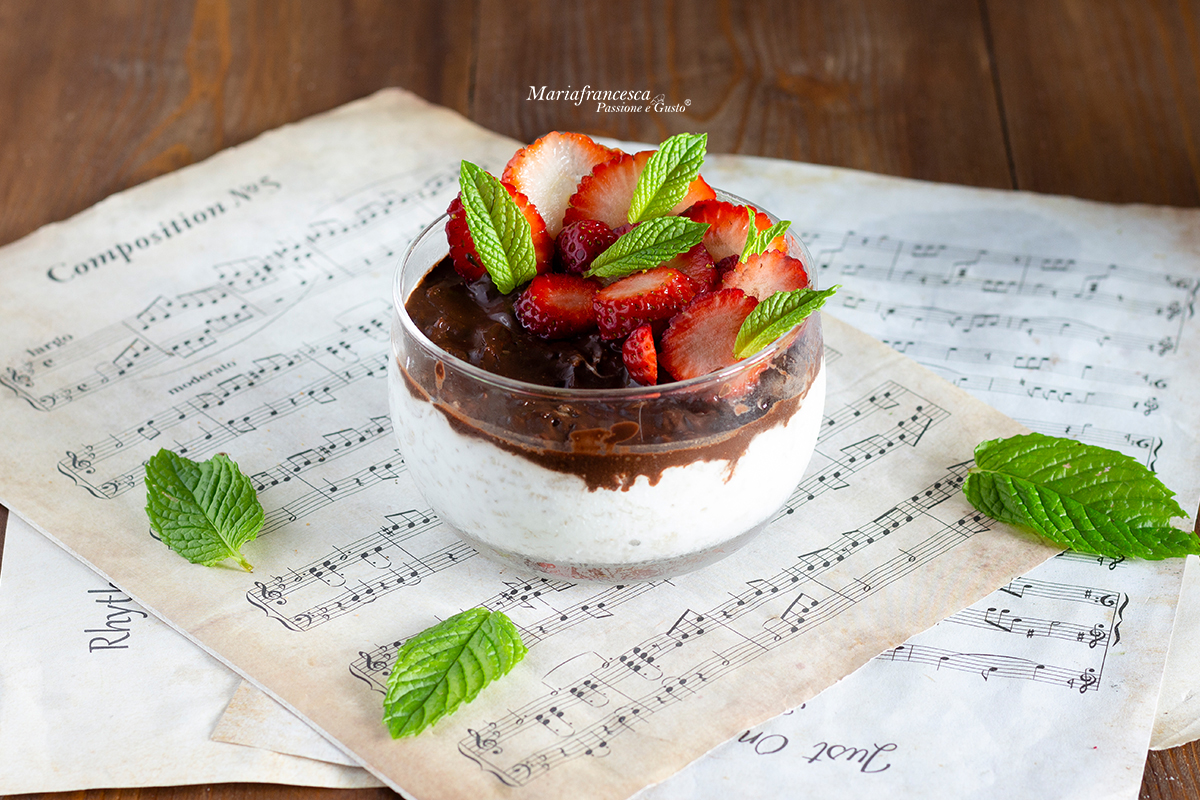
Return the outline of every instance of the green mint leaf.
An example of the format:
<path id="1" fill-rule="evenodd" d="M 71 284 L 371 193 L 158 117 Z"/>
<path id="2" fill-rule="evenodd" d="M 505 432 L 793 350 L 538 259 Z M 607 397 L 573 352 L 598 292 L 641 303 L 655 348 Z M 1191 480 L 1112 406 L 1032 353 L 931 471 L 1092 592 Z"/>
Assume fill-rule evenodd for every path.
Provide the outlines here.
<path id="1" fill-rule="evenodd" d="M 971 469 L 962 488 L 972 506 L 995 519 L 1032 531 L 1061 547 L 1102 556 L 1159 559 L 1200 553 L 1200 537 L 1169 526 L 1171 518 L 1187 516 L 1173 495 L 1144 465 L 1121 453 L 1071 440 L 1036 433 L 983 442 L 975 450 L 976 466 Z"/>
<path id="2" fill-rule="evenodd" d="M 497 179 L 471 162 L 462 160 L 460 170 L 460 191 L 468 228 L 482 263 L 499 291 L 506 294 L 533 278 L 536 273 L 536 258 L 530 224 L 514 199 Z"/>
<path id="3" fill-rule="evenodd" d="M 708 223 L 697 223 L 683 217 L 660 217 L 643 222 L 622 236 L 593 261 L 587 275 L 610 278 L 621 277 L 655 267 L 700 243 L 708 227 Z"/>
<path id="4" fill-rule="evenodd" d="M 402 645 L 388 679 L 388 687 L 384 702 L 384 720 L 393 738 L 414 735 L 473 700 L 485 686 L 509 672 L 527 653 L 516 627 L 503 613 L 475 607 L 456 615 L 417 634 Z"/>
<path id="5" fill-rule="evenodd" d="M 705 157 L 707 134 L 690 134 L 684 133 L 668 138 L 649 159 L 637 182 L 628 214 L 628 222 L 634 223 L 669 214 L 687 193 L 689 185 L 695 180 Z"/>
<path id="6" fill-rule="evenodd" d="M 244 544 L 255 539 L 264 522 L 264 512 L 249 478 L 224 454 L 217 454 L 207 461 L 195 462 L 163 448 L 146 463 L 147 511 L 151 526 L 167 546 L 191 562 L 210 566 L 232 557 L 247 571 L 253 569 L 239 551 Z"/>
<path id="7" fill-rule="evenodd" d="M 772 226 L 765 231 L 760 231 L 755 223 L 756 211 L 751 207 L 747 207 L 749 214 L 749 223 L 746 242 L 739 260 L 740 263 L 744 263 L 753 255 L 765 252 L 772 241 L 777 237 L 784 234 L 790 227 L 791 221 L 781 221 Z"/>
<path id="8" fill-rule="evenodd" d="M 826 290 L 800 289 L 789 291 L 777 291 L 756 307 L 741 325 L 734 346 L 735 357 L 741 359 L 761 350 L 797 325 L 822 306 L 836 291 L 840 284 Z"/>

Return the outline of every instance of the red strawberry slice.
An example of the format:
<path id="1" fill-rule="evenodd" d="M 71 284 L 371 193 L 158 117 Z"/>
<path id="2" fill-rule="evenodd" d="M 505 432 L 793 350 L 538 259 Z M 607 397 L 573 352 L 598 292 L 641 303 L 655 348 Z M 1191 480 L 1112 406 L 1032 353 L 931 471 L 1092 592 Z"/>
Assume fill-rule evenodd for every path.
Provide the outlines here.
<path id="1" fill-rule="evenodd" d="M 598 220 L 582 220 L 563 227 L 556 240 L 556 261 L 559 268 L 566 273 L 581 274 L 587 271 L 595 257 L 612 245 L 619 237 L 609 226 Z"/>
<path id="2" fill-rule="evenodd" d="M 749 225 L 748 207 L 717 200 L 704 200 L 685 210 L 682 215 L 694 221 L 710 224 L 702 241 L 716 263 L 730 255 L 742 255 Z M 756 209 L 755 225 L 761 232 L 771 227 L 771 220 Z M 786 238 L 782 234 L 771 241 L 769 249 L 786 250 Z"/>
<path id="3" fill-rule="evenodd" d="M 638 179 L 646 163 L 655 151 L 642 151 L 631 156 L 626 154 L 598 166 L 580 180 L 577 192 L 569 199 L 564 218 L 565 224 L 582 219 L 598 219 L 615 228 L 627 222 L 629 209 Z M 670 213 L 677 214 L 703 200 L 715 198 L 715 193 L 702 177 L 698 176 L 688 187 L 688 192 L 683 199 Z"/>
<path id="4" fill-rule="evenodd" d="M 724 276 L 733 270 L 739 264 L 739 255 L 735 254 L 731 254 L 722 259 L 715 264 L 715 268 L 718 282 L 723 280 Z"/>
<path id="5" fill-rule="evenodd" d="M 601 338 L 614 339 L 625 336 L 640 324 L 670 317 L 689 302 L 697 292 L 696 283 L 677 270 L 665 267 L 659 267 L 622 278 L 597 292 L 594 302 Z"/>
<path id="6" fill-rule="evenodd" d="M 696 283 L 698 292 L 713 289 L 718 277 L 712 258 L 702 244 L 698 244 L 689 250 L 676 256 L 662 264 L 662 266 L 676 269 L 689 277 Z"/>
<path id="7" fill-rule="evenodd" d="M 557 237 L 563 225 L 563 218 L 569 198 L 574 194 L 581 178 L 591 173 L 593 168 L 619 155 L 620 151 L 600 145 L 587 136 L 579 133 L 565 133 L 556 131 L 545 135 L 517 152 L 506 165 L 502 178 L 527 196 L 541 214 L 551 237 Z"/>
<path id="8" fill-rule="evenodd" d="M 485 268 L 480 261 L 467 225 L 465 211 L 459 195 L 452 200 L 447 210 L 449 217 L 445 229 L 450 249 L 450 255 L 455 270 L 468 282 L 478 280 L 485 272 Z"/>
<path id="9" fill-rule="evenodd" d="M 448 211 L 449 217 L 445 229 L 454 267 L 466 281 L 471 282 L 479 279 L 486 272 L 469 231 L 460 193 L 450 204 Z M 537 210 L 524 194 L 518 191 L 511 185 L 501 181 L 526 218 L 530 225 L 534 247 L 537 273 L 549 272 L 555 250 L 554 240 L 548 233 L 544 222 Z"/>
<path id="10" fill-rule="evenodd" d="M 702 201 L 715 199 L 716 195 L 714 190 L 699 174 L 696 179 L 689 184 L 688 191 L 680 202 L 672 210 L 670 214 L 679 215 L 692 206 Z"/>
<path id="11" fill-rule="evenodd" d="M 657 359 L 652 328 L 649 323 L 643 323 L 633 330 L 622 345 L 622 356 L 629 377 L 639 384 L 647 386 L 656 384 L 658 372 Z"/>
<path id="12" fill-rule="evenodd" d="M 753 255 L 744 263 L 740 263 L 721 277 L 721 286 L 738 288 L 761 301 L 765 300 L 777 291 L 788 291 L 804 288 L 810 284 L 802 261 L 788 255 L 781 250 L 768 250 L 763 253 Z"/>
<path id="13" fill-rule="evenodd" d="M 577 276 L 554 273 L 537 275 L 528 285 L 514 303 L 514 310 L 518 319 L 525 328 L 537 336 L 548 339 L 557 339 L 588 331 L 595 326 L 594 296 L 600 287 L 597 282 Z"/>
<path id="14" fill-rule="evenodd" d="M 688 306 L 674 317 L 662 335 L 659 353 L 663 368 L 676 380 L 684 380 L 708 374 L 738 362 L 734 354 L 734 344 L 741 325 L 757 304 L 756 299 L 735 288 L 727 288 L 700 295 Z"/>
<path id="15" fill-rule="evenodd" d="M 543 219 L 535 207 L 525 195 L 510 185 L 502 182 L 530 224 L 534 246 L 537 273 L 541 274 L 550 271 L 555 250 L 553 236 L 549 234 Z"/>
<path id="16" fill-rule="evenodd" d="M 569 199 L 564 216 L 564 225 L 584 219 L 600 220 L 614 229 L 627 222 L 628 211 L 640 170 L 633 155 L 623 154 L 607 162 L 599 165 L 581 179 L 577 189 Z"/>

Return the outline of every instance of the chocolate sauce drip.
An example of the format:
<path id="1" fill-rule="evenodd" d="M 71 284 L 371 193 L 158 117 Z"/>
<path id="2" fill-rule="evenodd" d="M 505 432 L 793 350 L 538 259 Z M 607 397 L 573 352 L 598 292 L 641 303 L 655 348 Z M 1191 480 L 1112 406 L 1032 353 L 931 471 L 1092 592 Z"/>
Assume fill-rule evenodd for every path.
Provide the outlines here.
<path id="1" fill-rule="evenodd" d="M 691 391 L 648 392 L 637 399 L 622 398 L 573 400 L 544 396 L 520 396 L 482 383 L 454 368 L 454 361 L 411 344 L 398 364 L 409 392 L 417 399 L 434 403 L 457 432 L 482 439 L 554 471 L 575 474 L 591 489 L 629 490 L 640 474 L 656 485 L 665 469 L 700 461 L 727 461 L 730 473 L 757 433 L 788 421 L 800 405 L 820 366 L 822 343 L 818 318 L 812 317 L 792 336 L 793 343 L 779 352 L 745 388 L 711 385 Z M 621 388 L 632 385 L 623 366 L 619 346 L 593 334 L 546 342 L 524 331 L 512 312 L 513 296 L 500 295 L 488 278 L 466 285 L 446 258 L 412 291 L 405 308 L 420 330 L 445 352 L 492 373 L 538 385 L 586 389 Z"/>
<path id="2" fill-rule="evenodd" d="M 417 326 L 439 347 L 458 358 L 495 374 L 544 386 L 593 389 L 618 388 L 635 385 L 629 378 L 622 359 L 620 341 L 605 341 L 595 332 L 561 340 L 545 340 L 531 334 L 520 325 L 513 312 L 513 303 L 520 292 L 502 295 L 487 276 L 467 285 L 447 257 L 431 270 L 409 297 L 405 307 Z"/>

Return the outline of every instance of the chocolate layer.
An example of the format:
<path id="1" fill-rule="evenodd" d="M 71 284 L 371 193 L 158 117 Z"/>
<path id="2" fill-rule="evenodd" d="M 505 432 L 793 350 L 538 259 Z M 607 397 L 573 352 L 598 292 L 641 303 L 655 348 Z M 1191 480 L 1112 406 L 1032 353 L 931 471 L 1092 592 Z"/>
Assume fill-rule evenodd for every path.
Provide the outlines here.
<path id="1" fill-rule="evenodd" d="M 513 303 L 519 293 L 501 294 L 487 276 L 467 285 L 447 257 L 431 270 L 414 290 L 406 302 L 407 311 L 416 324 L 436 345 L 457 358 L 496 374 L 544 386 L 593 389 L 618 388 L 632 385 L 623 364 L 620 343 L 602 340 L 596 332 L 567 339 L 546 341 L 526 331 L 515 318 Z"/>
<path id="2" fill-rule="evenodd" d="M 452 358 L 433 353 L 412 341 L 405 344 L 399 366 L 409 392 L 417 399 L 433 403 L 458 433 L 482 439 L 551 470 L 579 476 L 590 489 L 629 490 L 640 474 L 656 485 L 667 468 L 703 461 L 726 461 L 730 475 L 756 434 L 786 422 L 796 412 L 819 368 L 822 344 L 818 318 L 810 318 L 792 337 L 792 343 L 739 385 L 712 385 L 685 391 L 668 387 L 633 398 L 561 398 L 532 392 L 522 393 L 488 385 L 462 372 L 458 359 L 499 375 L 541 385 L 586 389 L 623 388 L 628 382 L 618 348 L 591 334 L 550 343 L 524 332 L 512 313 L 512 298 L 500 295 L 486 278 L 472 285 L 464 284 L 446 258 L 411 293 L 405 308 L 419 328 Z"/>

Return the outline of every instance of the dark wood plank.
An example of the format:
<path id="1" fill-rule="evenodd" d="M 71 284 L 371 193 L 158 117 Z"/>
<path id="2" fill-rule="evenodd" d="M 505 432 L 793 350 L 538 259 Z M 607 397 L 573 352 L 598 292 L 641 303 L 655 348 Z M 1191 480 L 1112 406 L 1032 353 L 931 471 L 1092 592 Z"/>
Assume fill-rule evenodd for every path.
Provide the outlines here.
<path id="1" fill-rule="evenodd" d="M 1153 751 L 1149 753 L 1138 800 L 1194 800 L 1200 796 L 1200 747 L 1195 743 L 1190 743 L 1181 747 L 1163 751 Z"/>
<path id="2" fill-rule="evenodd" d="M 473 0 L 426 0 L 401 4 L 377 0 L 331 3 L 207 0 L 95 2 L 0 2 L 0 55 L 0 245 L 12 241 L 46 223 L 69 216 L 122 189 L 193 162 L 283 124 L 335 107 L 387 85 L 402 85 L 432 100 L 465 113 L 470 82 L 471 40 L 461 29 L 473 16 Z"/>
<path id="3" fill-rule="evenodd" d="M 5 796 L 14 800 L 396 800 L 401 796 L 386 788 L 348 790 L 326 789 L 245 783 L 227 783 L 202 786 L 188 786 L 114 790 L 97 790 L 56 793 L 41 793 Z"/>
<path id="4" fill-rule="evenodd" d="M 569 129 L 656 142 L 681 130 L 708 131 L 710 151 L 774 156 L 934 180 L 1003 187 L 1011 184 L 980 11 L 976 5 L 955 0 L 915 3 L 898 0 L 850 0 L 840 3 L 638 3 L 631 0 L 569 5 L 543 0 L 529 3 L 527 13 L 517 14 L 504 0 L 482 0 L 473 117 L 483 125 L 527 142 L 552 129 Z M 625 113 L 600 111 L 596 102 L 529 100 L 530 86 L 554 89 L 648 90 L 672 105 L 691 103 L 682 113 Z"/>
<path id="5" fill-rule="evenodd" d="M 1042 192 L 1063 193 L 1111 202 L 1140 202 L 1194 206 L 1200 204 L 1200 0 L 1142 0 L 1135 2 L 1080 0 L 985 0 L 1019 188 Z"/>

